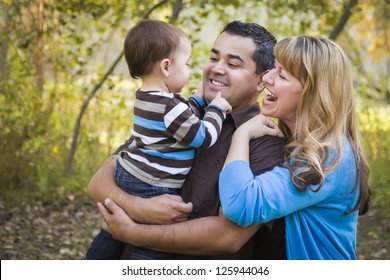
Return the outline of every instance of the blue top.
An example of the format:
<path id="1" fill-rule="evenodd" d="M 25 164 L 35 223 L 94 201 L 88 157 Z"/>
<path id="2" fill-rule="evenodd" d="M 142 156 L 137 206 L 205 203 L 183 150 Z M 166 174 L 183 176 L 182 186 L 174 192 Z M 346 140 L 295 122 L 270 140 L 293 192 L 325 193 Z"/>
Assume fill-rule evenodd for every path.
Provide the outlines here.
<path id="1" fill-rule="evenodd" d="M 344 214 L 355 205 L 359 192 L 358 186 L 355 187 L 356 181 L 356 166 L 352 149 L 346 138 L 343 142 L 342 158 L 339 163 L 326 177 L 322 187 L 318 192 L 314 192 L 309 189 L 303 193 L 298 191 L 291 182 L 291 175 L 288 169 L 283 167 L 276 167 L 270 171 L 254 177 L 246 161 L 240 160 L 232 162 L 224 168 L 220 175 L 219 188 L 221 203 L 224 215 L 229 219 L 238 224 L 245 227 L 252 224 L 262 224 L 277 218 L 285 217 L 287 258 L 299 260 L 308 259 L 356 259 L 355 253 L 358 215 L 358 210 L 348 214 Z M 334 153 L 331 153 L 330 161 L 334 158 Z M 317 186 L 312 186 L 315 191 Z"/>

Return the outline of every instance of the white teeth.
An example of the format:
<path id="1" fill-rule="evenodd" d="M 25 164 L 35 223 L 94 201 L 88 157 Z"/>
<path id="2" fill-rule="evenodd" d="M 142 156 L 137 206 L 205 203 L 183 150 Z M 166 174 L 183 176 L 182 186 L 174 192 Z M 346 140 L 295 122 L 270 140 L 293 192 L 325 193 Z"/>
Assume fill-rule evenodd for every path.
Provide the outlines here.
<path id="1" fill-rule="evenodd" d="M 211 82 L 213 84 L 217 86 L 226 86 L 224 83 L 216 81 L 212 79 Z"/>
<path id="2" fill-rule="evenodd" d="M 273 97 L 276 98 L 276 96 L 272 93 L 271 92 L 267 92 L 267 96 L 269 97 Z"/>
<path id="3" fill-rule="evenodd" d="M 275 95 L 271 92 L 267 90 L 266 89 L 266 94 L 267 94 L 265 98 L 267 100 L 270 102 L 276 102 L 278 99 L 276 95 Z"/>
<path id="4" fill-rule="evenodd" d="M 265 91 L 265 92 L 267 95 L 267 97 L 272 97 L 276 98 L 276 96 L 266 88 Z"/>

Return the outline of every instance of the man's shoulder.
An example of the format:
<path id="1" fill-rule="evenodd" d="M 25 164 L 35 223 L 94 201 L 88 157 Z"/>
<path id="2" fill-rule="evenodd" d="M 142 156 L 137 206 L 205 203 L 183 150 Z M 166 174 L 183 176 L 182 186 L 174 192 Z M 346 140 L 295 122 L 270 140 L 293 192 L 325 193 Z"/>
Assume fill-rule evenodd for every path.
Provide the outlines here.
<path id="1" fill-rule="evenodd" d="M 257 175 L 269 170 L 278 165 L 283 161 L 283 149 L 285 142 L 283 138 L 271 136 L 265 136 L 260 138 L 252 140 L 250 144 L 250 165 L 253 173 Z"/>
<path id="2" fill-rule="evenodd" d="M 255 139 L 251 140 L 250 144 L 250 148 L 253 149 L 257 150 L 259 147 L 259 146 L 263 148 L 267 148 L 279 150 L 282 150 L 284 145 L 285 145 L 285 141 L 283 138 L 274 136 L 265 135 L 265 136 Z"/>

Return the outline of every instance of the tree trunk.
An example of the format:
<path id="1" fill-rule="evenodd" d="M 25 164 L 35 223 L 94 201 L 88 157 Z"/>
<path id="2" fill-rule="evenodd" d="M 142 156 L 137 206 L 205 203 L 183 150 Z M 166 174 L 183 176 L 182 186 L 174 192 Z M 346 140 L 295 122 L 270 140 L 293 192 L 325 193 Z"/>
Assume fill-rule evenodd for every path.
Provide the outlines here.
<path id="1" fill-rule="evenodd" d="M 1 24 L 3 28 L 0 34 L 1 34 L 0 45 L 0 82 L 4 82 L 6 81 L 7 73 L 8 61 L 7 57 L 8 51 L 8 38 L 7 40 L 9 29 L 9 22 L 10 18 L 8 13 L 8 9 L 6 8 L 4 2 L 0 3 L 3 16 L 1 20 Z"/>
<path id="2" fill-rule="evenodd" d="M 35 71 L 35 75 L 36 87 L 40 96 L 40 100 L 43 92 L 44 76 L 44 57 L 43 53 L 44 47 L 44 5 L 44 0 L 36 0 L 36 4 L 31 13 L 33 18 L 33 22 L 34 24 L 31 31 L 35 33 L 35 43 L 34 41 L 35 47 L 32 55 Z"/>
<path id="3" fill-rule="evenodd" d="M 387 71 L 385 86 L 385 96 L 387 104 L 390 104 L 390 59 L 388 56 L 386 59 L 386 73 Z"/>
<path id="4" fill-rule="evenodd" d="M 352 14 L 352 9 L 358 4 L 358 0 L 350 0 L 348 4 L 344 5 L 344 9 L 342 14 L 338 22 L 335 27 L 330 34 L 329 38 L 335 41 L 336 41 L 338 37 L 344 28 L 347 22 Z"/>
<path id="5" fill-rule="evenodd" d="M 122 57 L 124 53 L 123 50 L 120 54 L 100 81 L 95 86 L 84 101 L 79 112 L 73 132 L 73 135 L 71 147 L 68 158 L 66 163 L 64 172 L 64 176 L 68 176 L 70 173 L 72 166 L 72 164 L 77 147 L 77 143 L 78 137 L 81 127 L 81 121 L 88 106 L 90 102 L 100 88 L 108 77 L 113 71 L 122 58 Z"/>
<path id="6" fill-rule="evenodd" d="M 123 50 L 117 58 L 113 63 L 100 81 L 96 85 L 88 95 L 82 105 L 76 121 L 75 128 L 74 126 L 71 148 L 65 165 L 64 174 L 65 177 L 69 176 L 72 169 L 72 165 L 76 151 L 77 147 L 78 136 L 81 128 L 81 122 L 85 112 L 91 100 L 96 94 L 101 87 L 109 76 L 113 71 L 122 58 L 124 54 Z M 151 8 L 143 17 L 143 19 L 147 19 L 154 10 L 168 2 L 168 0 L 163 0 Z M 180 9 L 176 12 L 176 16 L 180 13 Z M 182 9 L 182 5 L 179 7 Z M 177 2 L 182 2 L 181 0 Z"/>
<path id="7" fill-rule="evenodd" d="M 180 11 L 182 10 L 184 5 L 182 0 L 178 0 L 173 4 L 172 9 L 172 15 L 169 22 L 172 23 L 173 23 L 178 19 Z"/>

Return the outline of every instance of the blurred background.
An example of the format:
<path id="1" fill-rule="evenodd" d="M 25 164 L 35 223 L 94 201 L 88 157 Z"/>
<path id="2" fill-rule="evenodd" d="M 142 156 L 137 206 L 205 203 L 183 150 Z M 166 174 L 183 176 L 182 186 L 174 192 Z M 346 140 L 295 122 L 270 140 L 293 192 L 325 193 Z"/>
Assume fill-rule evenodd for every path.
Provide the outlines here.
<path id="1" fill-rule="evenodd" d="M 283 0 L 176 0 L 168 1 L 144 0 L 140 1 L 108 0 L 0 0 L 0 226 L 0 259 L 81 259 L 100 225 L 98 210 L 87 199 L 86 188 L 90 178 L 116 148 L 128 137 L 132 123 L 132 104 L 139 82 L 130 78 L 123 56 L 123 44 L 126 33 L 135 23 L 144 18 L 157 19 L 173 23 L 187 32 L 193 44 L 190 82 L 182 92 L 187 97 L 201 79 L 202 67 L 209 58 L 209 51 L 215 39 L 225 24 L 235 19 L 262 24 L 279 39 L 293 35 L 321 35 L 335 40 L 347 53 L 353 65 L 359 120 L 365 152 L 371 166 L 371 181 L 374 192 L 371 209 L 367 215 L 360 217 L 357 254 L 359 259 L 390 259 L 390 39 L 390 0 L 315 0 L 311 1 Z"/>

